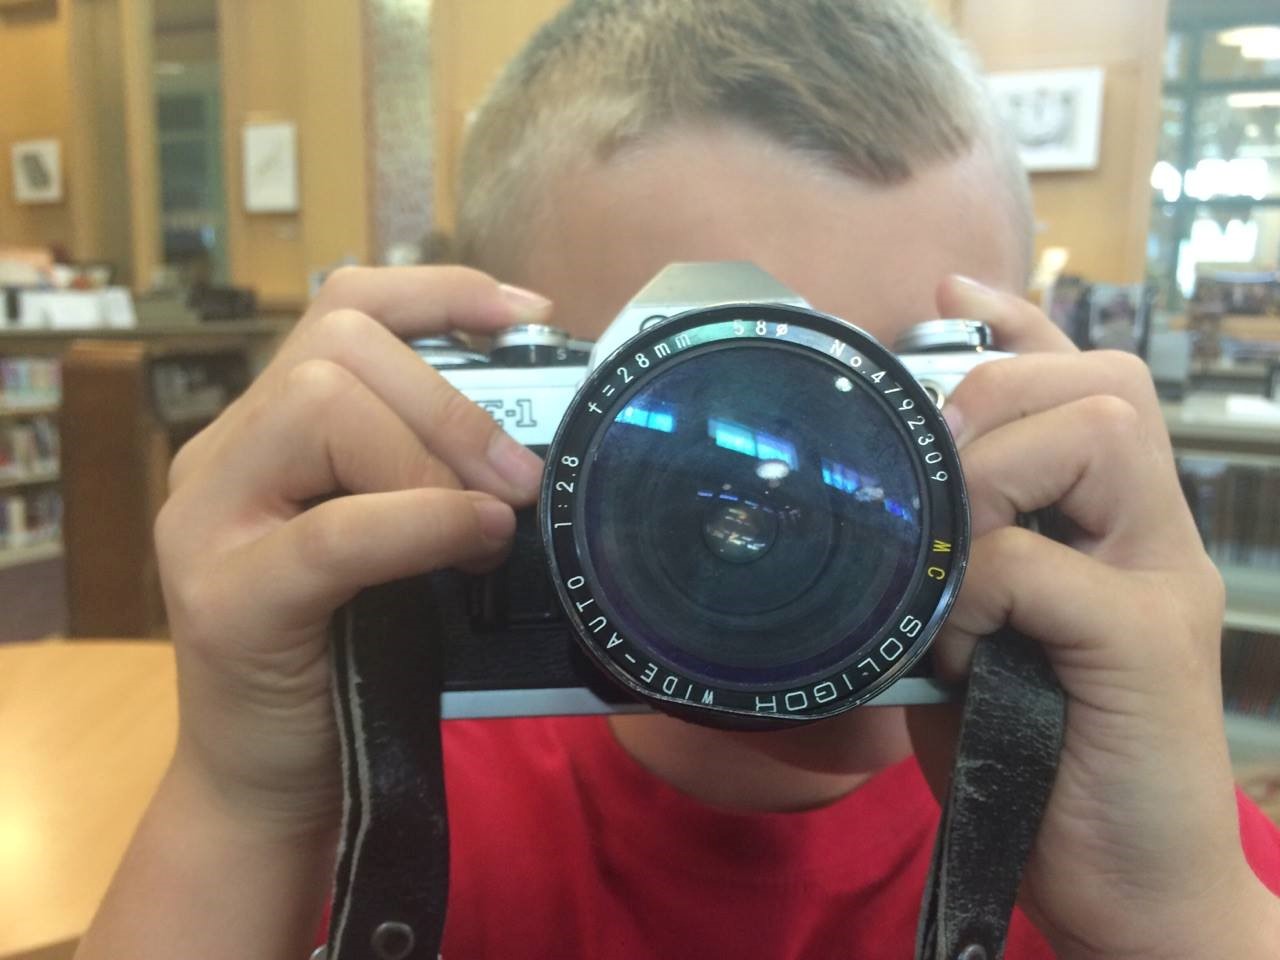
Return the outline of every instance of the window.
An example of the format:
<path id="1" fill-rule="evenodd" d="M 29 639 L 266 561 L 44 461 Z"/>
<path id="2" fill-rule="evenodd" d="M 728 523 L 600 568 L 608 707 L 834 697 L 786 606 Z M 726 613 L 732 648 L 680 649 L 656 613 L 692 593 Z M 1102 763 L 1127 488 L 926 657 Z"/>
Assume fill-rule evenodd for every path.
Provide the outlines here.
<path id="1" fill-rule="evenodd" d="M 1197 274 L 1209 266 L 1238 272 L 1273 271 L 1280 267 L 1280 11 L 1271 4 L 1259 4 L 1254 16 L 1221 17 L 1212 3 L 1174 14 L 1166 46 L 1163 102 L 1157 161 L 1151 175 L 1153 211 L 1148 246 L 1149 272 L 1164 306 L 1176 309 L 1192 294 Z"/>

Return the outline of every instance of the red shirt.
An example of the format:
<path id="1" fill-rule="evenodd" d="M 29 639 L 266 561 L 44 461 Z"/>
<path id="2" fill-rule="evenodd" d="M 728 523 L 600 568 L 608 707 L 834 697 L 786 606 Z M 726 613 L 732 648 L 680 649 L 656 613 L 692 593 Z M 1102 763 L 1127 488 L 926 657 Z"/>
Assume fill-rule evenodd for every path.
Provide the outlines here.
<path id="1" fill-rule="evenodd" d="M 939 809 L 913 759 L 886 769 L 843 799 L 823 809 L 791 814 L 746 814 L 711 808 L 683 794 L 638 766 L 615 740 L 602 717 L 539 720 L 450 722 L 444 725 L 447 790 L 452 833 L 450 905 L 443 950 L 445 960 L 585 957 L 613 960 L 698 957 L 773 960 L 910 960 Z M 1280 893 L 1280 833 L 1246 800 L 1241 805 L 1242 833 L 1254 868 Z M 1041 936 L 1020 912 L 1014 915 L 1006 956 L 1011 960 L 1035 960 L 1054 956 Z"/>

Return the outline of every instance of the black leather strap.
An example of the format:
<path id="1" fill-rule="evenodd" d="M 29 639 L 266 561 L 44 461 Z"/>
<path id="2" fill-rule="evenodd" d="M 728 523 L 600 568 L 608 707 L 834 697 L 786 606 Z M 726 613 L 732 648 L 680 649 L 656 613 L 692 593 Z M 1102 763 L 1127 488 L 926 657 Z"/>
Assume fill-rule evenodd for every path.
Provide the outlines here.
<path id="1" fill-rule="evenodd" d="M 949 794 L 942 816 L 922 906 L 917 943 L 916 960 L 1000 960 L 1022 875 L 1055 778 L 1065 725 L 1065 697 L 1047 660 L 1035 644 L 1009 629 L 979 641 L 973 660 Z"/>
<path id="2" fill-rule="evenodd" d="M 345 794 L 341 843 L 335 882 L 335 896 L 327 952 L 328 960 L 436 960 L 443 931 L 448 889 L 448 832 L 439 723 L 442 676 L 438 644 L 422 642 L 431 633 L 432 613 L 425 581 L 393 583 L 363 591 L 336 618 L 333 646 L 335 708 L 341 737 Z"/>

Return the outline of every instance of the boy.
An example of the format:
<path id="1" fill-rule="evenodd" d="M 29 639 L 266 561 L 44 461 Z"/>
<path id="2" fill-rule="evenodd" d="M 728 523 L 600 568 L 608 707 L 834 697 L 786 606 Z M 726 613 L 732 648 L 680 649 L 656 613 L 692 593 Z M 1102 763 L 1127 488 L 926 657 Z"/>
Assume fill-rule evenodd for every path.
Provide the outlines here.
<path id="1" fill-rule="evenodd" d="M 1118 354 L 1079 354 L 1036 309 L 1016 297 L 1027 275 L 1030 225 L 1025 179 L 996 131 L 972 69 L 956 45 L 909 0 L 599 0 L 572 4 L 511 66 L 475 122 L 466 156 L 459 233 L 466 261 L 517 288 L 461 268 L 343 271 L 332 279 L 261 379 L 177 457 L 156 534 L 180 670 L 182 722 L 177 753 L 79 956 L 304 956 L 328 892 L 340 798 L 325 635 L 329 614 L 362 586 L 445 566 L 491 563 L 512 533 L 512 509 L 534 499 L 541 466 L 400 343 L 400 338 L 451 327 L 483 333 L 517 322 L 546 321 L 590 337 L 666 262 L 753 260 L 823 310 L 853 321 L 889 344 L 909 324 L 942 315 L 984 319 L 1015 358 L 979 367 L 947 404 L 974 507 L 971 567 L 935 656 L 944 670 L 961 673 L 973 639 L 1008 621 L 1044 646 L 1069 696 L 1067 737 L 1057 782 L 1026 876 L 1008 957 L 1264 958 L 1280 951 L 1280 837 L 1251 806 L 1236 807 L 1223 733 L 1217 662 L 1223 591 L 1182 500 L 1154 391 L 1141 362 Z M 940 790 L 953 734 L 950 711 L 876 708 L 779 734 L 727 734 L 660 716 L 446 724 L 446 766 L 454 839 L 451 907 L 445 957 L 909 957 L 937 811 L 922 775 Z M 1080 536 L 1065 546 L 1012 526 L 1015 515 L 1053 504 L 1077 524 Z"/>

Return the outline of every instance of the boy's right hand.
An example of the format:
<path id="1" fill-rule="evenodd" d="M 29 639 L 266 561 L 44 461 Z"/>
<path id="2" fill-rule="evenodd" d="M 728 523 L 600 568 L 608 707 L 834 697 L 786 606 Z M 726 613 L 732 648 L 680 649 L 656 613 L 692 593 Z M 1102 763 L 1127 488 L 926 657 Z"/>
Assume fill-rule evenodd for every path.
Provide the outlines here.
<path id="1" fill-rule="evenodd" d="M 341 780 L 330 690 L 328 623 L 335 609 L 368 585 L 454 565 L 479 566 L 502 556 L 515 526 L 512 508 L 534 501 L 541 474 L 541 460 L 506 435 L 488 414 L 459 393 L 403 343 L 403 338 L 458 329 L 486 333 L 517 323 L 544 321 L 550 305 L 543 299 L 462 267 L 338 270 L 253 386 L 179 452 L 170 470 L 170 497 L 156 521 L 161 576 L 179 669 L 180 730 L 174 766 L 233 817 L 277 832 L 293 834 L 336 827 L 341 810 Z"/>

